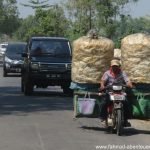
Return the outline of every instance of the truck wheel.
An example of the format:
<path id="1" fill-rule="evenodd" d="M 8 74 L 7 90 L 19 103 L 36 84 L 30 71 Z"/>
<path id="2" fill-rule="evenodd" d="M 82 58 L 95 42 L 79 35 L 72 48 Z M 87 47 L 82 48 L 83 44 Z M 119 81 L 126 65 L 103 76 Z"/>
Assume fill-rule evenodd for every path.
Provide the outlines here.
<path id="1" fill-rule="evenodd" d="M 31 84 L 28 80 L 28 82 L 25 82 L 24 85 L 24 95 L 29 96 L 33 93 L 33 87 L 32 82 Z"/>

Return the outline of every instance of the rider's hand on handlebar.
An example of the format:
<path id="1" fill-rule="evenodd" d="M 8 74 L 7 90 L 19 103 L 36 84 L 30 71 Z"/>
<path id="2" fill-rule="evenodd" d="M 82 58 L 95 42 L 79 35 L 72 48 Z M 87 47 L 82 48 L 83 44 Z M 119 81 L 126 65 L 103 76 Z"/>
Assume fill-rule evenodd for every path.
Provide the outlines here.
<path id="1" fill-rule="evenodd" d="M 127 82 L 126 86 L 129 88 L 133 88 L 134 87 L 132 83 L 131 82 Z"/>
<path id="2" fill-rule="evenodd" d="M 101 85 L 100 89 L 101 91 L 105 90 L 105 86 Z"/>

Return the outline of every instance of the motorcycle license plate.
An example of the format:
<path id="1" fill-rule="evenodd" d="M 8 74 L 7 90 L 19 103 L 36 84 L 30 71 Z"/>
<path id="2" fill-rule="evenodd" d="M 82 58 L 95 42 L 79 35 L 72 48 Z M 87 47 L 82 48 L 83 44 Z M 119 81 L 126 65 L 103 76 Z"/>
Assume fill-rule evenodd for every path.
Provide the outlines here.
<path id="1" fill-rule="evenodd" d="M 125 96 L 124 95 L 114 94 L 115 95 L 110 95 L 110 99 L 113 100 L 125 100 Z"/>

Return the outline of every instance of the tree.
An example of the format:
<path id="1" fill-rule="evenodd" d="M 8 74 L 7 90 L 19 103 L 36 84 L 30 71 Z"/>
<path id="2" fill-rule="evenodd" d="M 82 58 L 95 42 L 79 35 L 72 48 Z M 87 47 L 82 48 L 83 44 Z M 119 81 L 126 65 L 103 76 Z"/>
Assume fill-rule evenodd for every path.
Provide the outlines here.
<path id="1" fill-rule="evenodd" d="M 26 18 L 21 20 L 21 24 L 17 31 L 14 33 L 13 38 L 18 39 L 23 39 L 21 40 L 26 41 L 27 37 L 27 34 L 30 29 L 30 28 L 34 28 L 37 24 L 37 23 L 34 16 L 30 16 Z"/>
<path id="2" fill-rule="evenodd" d="M 16 4 L 16 0 L 1 0 L 0 3 L 0 17 L 1 15 L 0 20 L 0 33 L 2 34 L 6 34 L 11 36 L 14 31 L 19 27 L 20 23 L 20 21 L 18 17 L 18 12 Z"/>
<path id="3" fill-rule="evenodd" d="M 113 40 L 115 41 L 116 45 L 116 47 L 120 47 L 120 45 L 121 39 L 130 34 L 139 33 L 149 33 L 150 35 L 150 17 L 146 16 L 148 17 L 134 18 L 136 19 L 131 18 L 131 16 L 127 15 L 129 16 L 126 16 L 122 15 L 121 20 L 120 19 L 117 23 L 116 31 L 114 35 Z"/>
<path id="4" fill-rule="evenodd" d="M 68 27 L 68 21 L 65 16 L 62 8 L 56 5 L 52 8 L 50 8 L 45 10 L 40 8 L 38 9 L 36 9 L 35 16 L 31 16 L 24 20 L 21 27 L 20 28 L 17 32 L 16 35 L 18 38 L 24 37 L 24 40 L 28 39 L 30 36 L 38 34 L 48 36 L 62 36 L 62 37 L 66 36 L 66 31 Z"/>
<path id="5" fill-rule="evenodd" d="M 75 0 L 77 1 L 72 0 L 68 0 L 67 5 L 66 3 L 66 7 L 68 11 L 68 13 L 70 18 L 69 19 L 73 22 L 71 23 L 73 30 L 73 34 L 76 34 L 83 35 L 87 33 L 87 31 L 93 27 L 93 22 L 94 10 L 95 8 L 93 6 L 93 1 L 91 0 Z"/>
<path id="6" fill-rule="evenodd" d="M 74 33 L 77 33 L 80 37 L 80 35 L 84 35 L 92 28 L 96 28 L 98 31 L 99 29 L 100 34 L 112 39 L 115 37 L 113 35 L 115 34 L 117 26 L 117 21 L 121 19 L 122 14 L 125 4 L 129 3 L 130 2 L 135 2 L 139 0 L 68 0 L 67 3 L 66 7 L 69 13 L 69 17 L 71 18 L 73 23 L 72 22 Z"/>
<path id="7" fill-rule="evenodd" d="M 29 0 L 28 3 L 29 4 L 23 4 L 22 2 L 22 5 L 26 7 L 30 7 L 34 9 L 43 8 L 48 8 L 52 6 L 47 3 L 49 0 L 42 0 L 44 1 L 36 0 Z"/>
<path id="8" fill-rule="evenodd" d="M 65 36 L 65 32 L 67 28 L 68 24 L 68 22 L 64 14 L 64 12 L 62 8 L 57 5 L 54 6 L 54 7 L 47 10 L 38 9 L 35 16 L 38 21 L 38 26 L 42 31 L 44 33 L 47 35 L 56 36 Z"/>

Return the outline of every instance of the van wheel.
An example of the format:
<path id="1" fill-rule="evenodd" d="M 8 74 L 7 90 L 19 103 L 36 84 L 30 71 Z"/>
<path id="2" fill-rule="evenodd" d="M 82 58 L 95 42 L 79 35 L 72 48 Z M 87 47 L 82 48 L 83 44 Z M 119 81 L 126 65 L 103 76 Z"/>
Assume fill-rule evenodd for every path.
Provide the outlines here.
<path id="1" fill-rule="evenodd" d="M 23 82 L 23 77 L 21 77 L 21 92 L 24 92 L 24 82 L 23 84 L 24 80 Z"/>
<path id="2" fill-rule="evenodd" d="M 73 90 L 68 87 L 63 87 L 63 92 L 64 94 L 69 96 L 73 96 Z"/>
<path id="3" fill-rule="evenodd" d="M 7 73 L 6 70 L 3 70 L 3 77 L 7 77 Z"/>
<path id="4" fill-rule="evenodd" d="M 25 96 L 29 96 L 32 95 L 33 91 L 33 87 L 32 82 L 31 84 L 28 80 L 28 82 L 25 82 L 24 85 L 24 94 Z"/>

